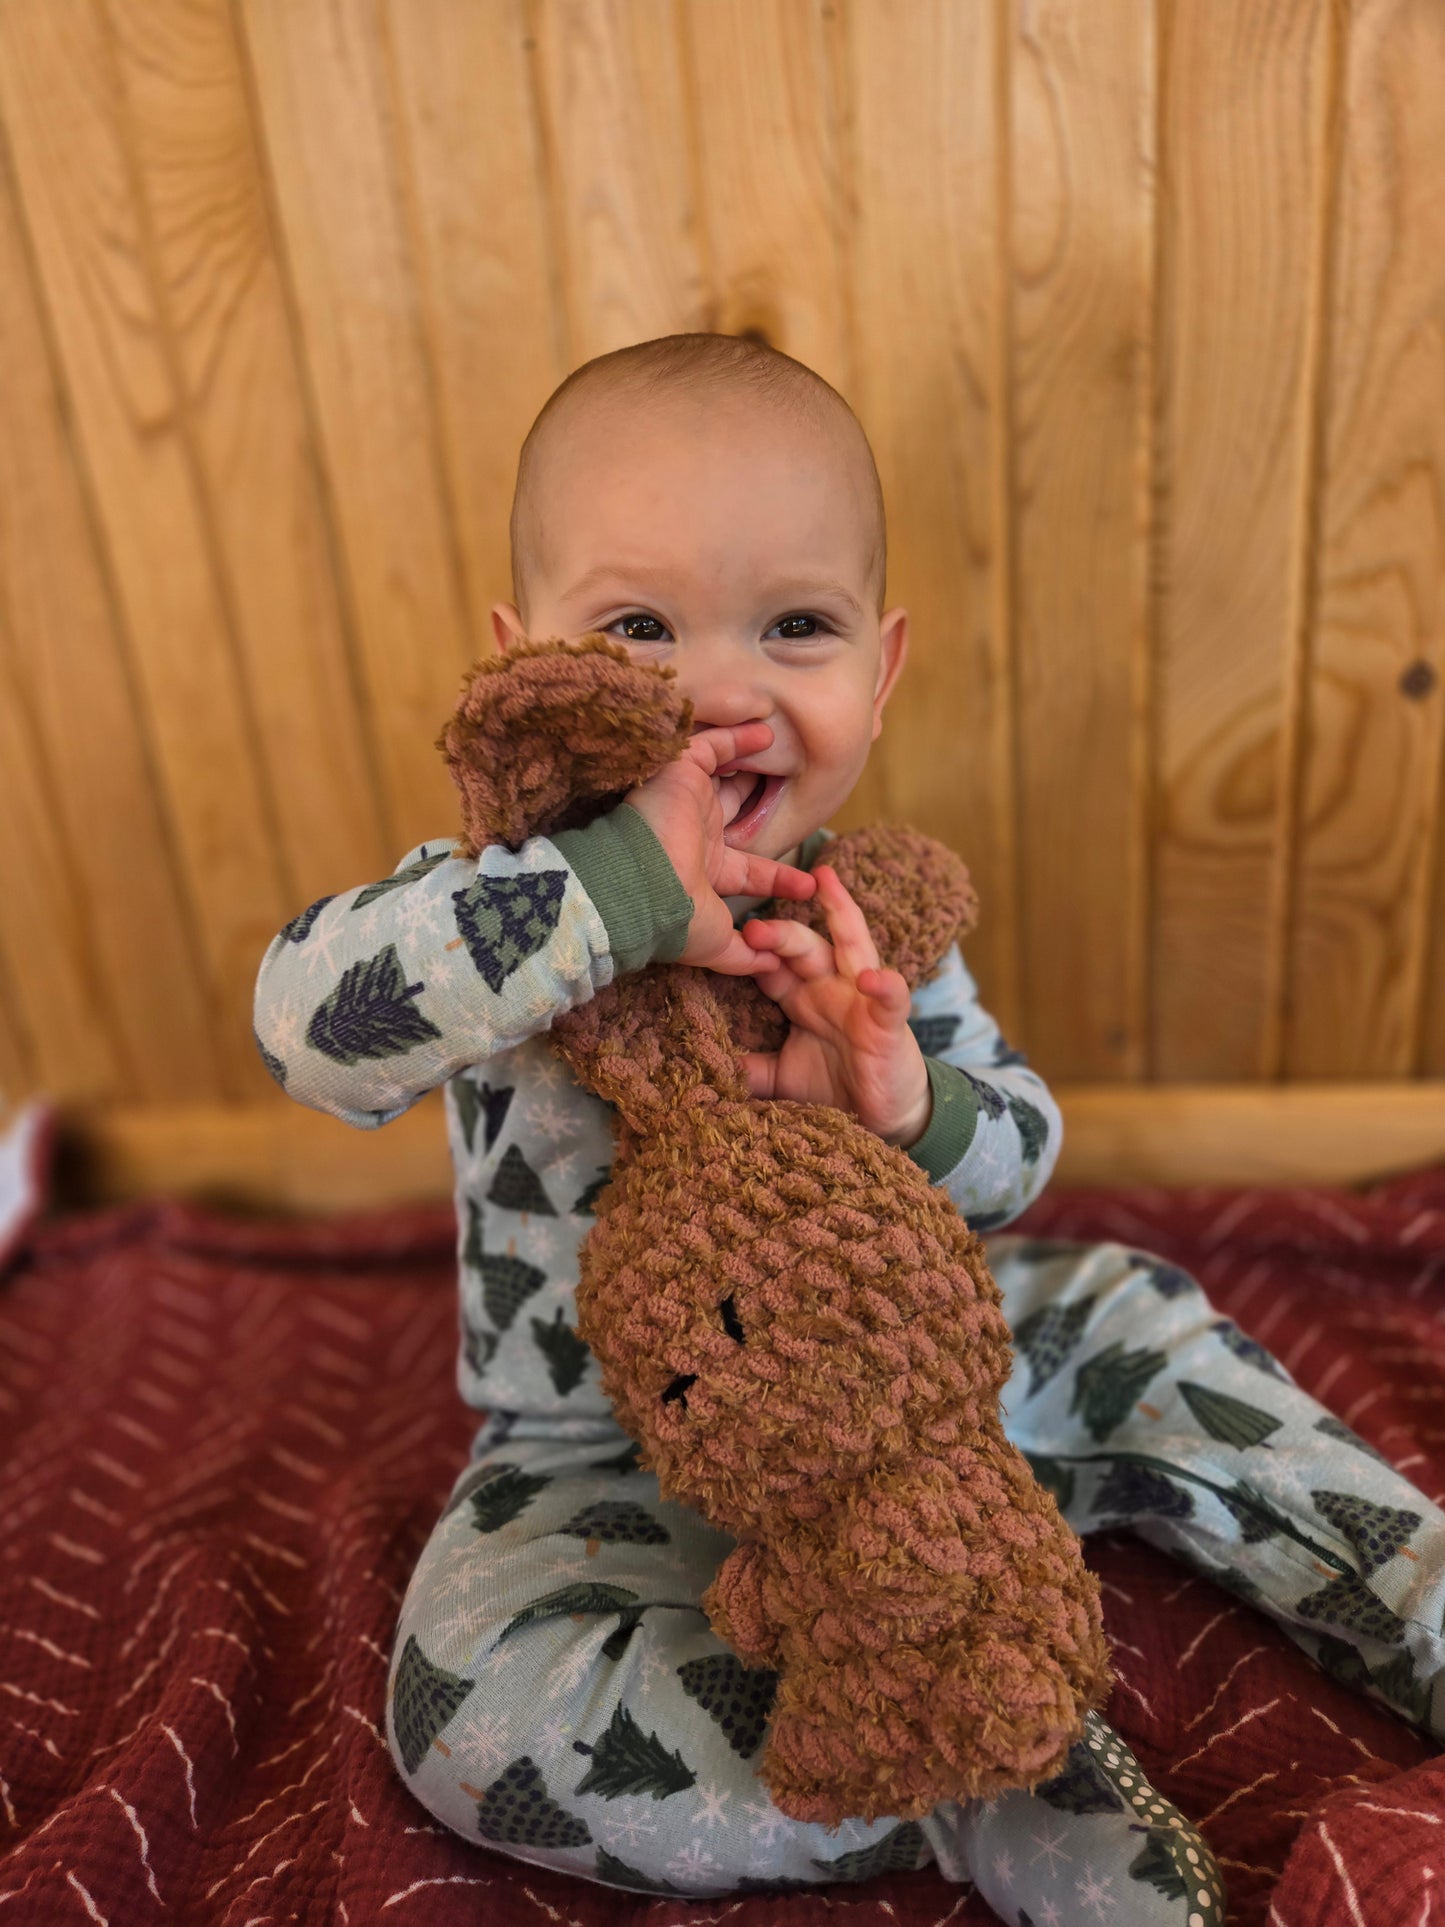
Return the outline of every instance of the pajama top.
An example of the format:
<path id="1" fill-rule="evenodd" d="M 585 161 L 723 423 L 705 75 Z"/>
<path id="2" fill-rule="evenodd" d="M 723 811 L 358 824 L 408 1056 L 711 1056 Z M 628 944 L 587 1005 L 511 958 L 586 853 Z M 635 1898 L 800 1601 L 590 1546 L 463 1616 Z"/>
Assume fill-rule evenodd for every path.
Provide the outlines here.
<path id="1" fill-rule="evenodd" d="M 559 1421 L 611 1418 L 595 1359 L 575 1331 L 579 1246 L 594 1222 L 593 1201 L 610 1174 L 613 1105 L 579 1085 L 545 1040 L 554 1016 L 584 1003 L 621 972 L 680 956 L 694 907 L 662 845 L 639 812 L 622 803 L 587 826 L 460 858 L 446 836 L 411 849 L 389 877 L 320 899 L 286 924 L 265 950 L 253 1003 L 256 1040 L 266 1067 L 290 1097 L 362 1129 L 392 1121 L 435 1086 L 444 1085 L 449 1145 L 454 1165 L 460 1287 L 459 1396 L 475 1408 Z M 950 1197 L 975 1232 L 997 1228 L 1020 1214 L 1043 1189 L 1061 1150 L 1062 1122 L 1052 1094 L 983 1008 L 957 942 L 913 992 L 908 1020 L 924 1055 L 934 1103 L 930 1123 L 907 1153 Z M 803 841 L 797 867 L 809 871 L 834 833 L 824 827 Z M 739 926 L 761 899 L 749 898 L 734 910 Z"/>

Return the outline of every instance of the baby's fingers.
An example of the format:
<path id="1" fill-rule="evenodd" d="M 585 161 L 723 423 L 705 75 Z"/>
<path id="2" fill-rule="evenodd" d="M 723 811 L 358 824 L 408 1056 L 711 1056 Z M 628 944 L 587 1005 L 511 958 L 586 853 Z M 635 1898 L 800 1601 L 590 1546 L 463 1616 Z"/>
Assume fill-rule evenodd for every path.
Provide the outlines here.
<path id="1" fill-rule="evenodd" d="M 750 942 L 771 952 L 789 967 L 796 981 L 809 981 L 834 974 L 836 966 L 832 947 L 826 939 L 806 925 L 791 919 L 754 919 L 747 920 L 744 928 Z"/>
<path id="2" fill-rule="evenodd" d="M 896 970 L 878 968 L 862 970 L 856 980 L 857 988 L 867 1000 L 868 1008 L 875 1021 L 890 1031 L 901 1028 L 906 1024 L 912 1002 L 912 994 L 906 979 Z"/>

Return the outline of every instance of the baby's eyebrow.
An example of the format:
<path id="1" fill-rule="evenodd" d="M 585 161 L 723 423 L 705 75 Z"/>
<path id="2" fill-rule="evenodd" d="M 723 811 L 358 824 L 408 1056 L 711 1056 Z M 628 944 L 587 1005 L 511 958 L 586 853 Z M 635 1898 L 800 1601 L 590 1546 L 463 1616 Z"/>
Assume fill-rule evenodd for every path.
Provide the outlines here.
<path id="1" fill-rule="evenodd" d="M 609 563 L 602 563 L 585 572 L 572 586 L 568 594 L 576 596 L 609 581 L 624 585 L 633 584 L 655 590 L 668 588 L 669 582 L 667 572 L 643 566 L 625 568 Z M 846 586 L 832 579 L 790 579 L 769 586 L 760 592 L 774 599 L 789 595 L 801 598 L 836 597 L 859 618 L 863 613 L 861 602 Z"/>

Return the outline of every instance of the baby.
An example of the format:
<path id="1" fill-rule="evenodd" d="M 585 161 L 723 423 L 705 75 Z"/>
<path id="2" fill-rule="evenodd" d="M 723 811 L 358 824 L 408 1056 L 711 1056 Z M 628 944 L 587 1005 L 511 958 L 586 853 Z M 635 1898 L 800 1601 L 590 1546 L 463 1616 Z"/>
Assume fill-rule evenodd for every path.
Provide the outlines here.
<path id="1" fill-rule="evenodd" d="M 830 821 L 854 790 L 907 656 L 908 612 L 885 606 L 885 526 L 879 479 L 863 429 L 839 394 L 800 362 L 749 340 L 697 333 L 642 343 L 586 363 L 554 392 L 523 443 L 511 523 L 514 598 L 491 611 L 498 644 L 606 632 L 643 662 L 670 665 L 695 711 L 688 750 L 592 825 L 459 859 L 445 831 L 405 855 L 392 876 L 311 905 L 271 942 L 256 987 L 256 1036 L 268 1068 L 291 1096 L 363 1128 L 383 1124 L 444 1083 L 458 1206 L 462 1398 L 487 1414 L 403 1600 L 391 1664 L 385 1730 L 404 1782 L 445 1825 L 493 1851 L 631 1891 L 698 1895 L 854 1881 L 935 1861 L 946 1879 L 974 1882 L 1003 1922 L 1059 1927 L 1107 1904 L 1112 1922 L 1208 1927 L 1224 1919 L 1223 1883 L 1207 1845 L 1094 1714 L 1063 1772 L 1031 1791 L 830 1831 L 783 1817 L 756 1776 L 775 1682 L 718 1641 L 698 1603 L 735 1542 L 659 1492 L 601 1394 L 594 1360 L 574 1332 L 577 1253 L 611 1160 L 610 1106 L 572 1081 L 546 1044 L 550 1022 L 625 971 L 668 959 L 753 978 L 790 1021 L 782 1048 L 747 1059 L 755 1096 L 835 1105 L 910 1155 L 980 1232 L 1006 1225 L 1040 1193 L 1060 1152 L 1061 1118 L 1047 1087 L 983 1009 L 956 943 L 916 991 L 880 963 L 861 912 L 825 861 Z M 1445 1517 L 1210 1306 L 1194 1279 L 1146 1251 L 1002 1235 L 988 1249 L 1018 1353 L 1004 1423 L 1077 1530 L 1125 1524 L 1256 1602 L 1314 1655 L 1354 1647 L 1371 1692 L 1438 1735 L 1445 1732 L 1438 1590 Z M 829 933 L 747 915 L 762 900 L 817 892 Z M 457 899 L 493 941 L 480 961 L 458 932 Z"/>

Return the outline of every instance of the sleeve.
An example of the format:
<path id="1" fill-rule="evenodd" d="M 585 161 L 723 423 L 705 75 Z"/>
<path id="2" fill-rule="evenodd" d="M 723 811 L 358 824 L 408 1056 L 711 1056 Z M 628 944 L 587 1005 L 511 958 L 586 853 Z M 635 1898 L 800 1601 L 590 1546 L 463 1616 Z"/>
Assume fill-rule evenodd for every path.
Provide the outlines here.
<path id="1" fill-rule="evenodd" d="M 681 956 L 694 907 L 664 849 L 640 813 L 623 803 L 585 827 L 527 839 L 516 852 L 495 844 L 473 859 L 454 856 L 452 837 L 433 839 L 407 853 L 390 877 L 317 900 L 273 937 L 260 964 L 254 999 L 254 1037 L 267 1070 L 290 1097 L 360 1128 L 375 1128 L 397 1117 L 464 1066 L 479 1064 L 548 1028 L 557 1015 L 586 1001 L 621 972 Z"/>
<path id="2" fill-rule="evenodd" d="M 932 1116 L 924 1134 L 907 1152 L 949 1195 L 974 1231 L 997 1229 L 1022 1213 L 1042 1191 L 1056 1164 L 1062 1143 L 1062 1118 L 1056 1102 L 1022 1052 L 1009 1048 L 995 1020 L 982 1008 L 975 983 L 955 942 L 933 978 L 915 987 L 908 1019 L 925 1057 L 933 1100 Z"/>

